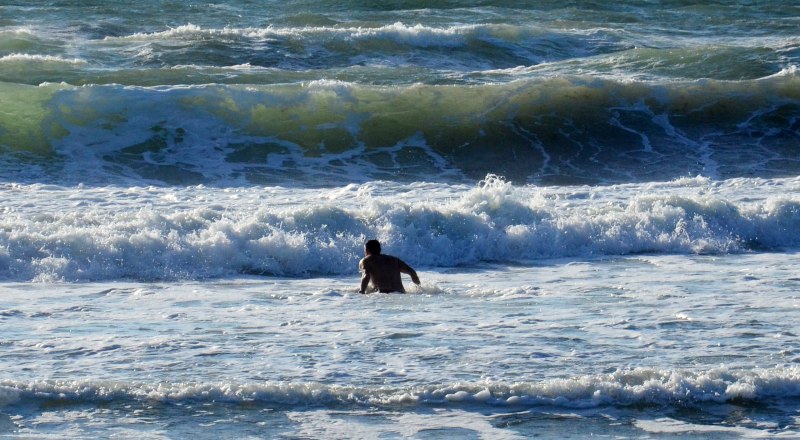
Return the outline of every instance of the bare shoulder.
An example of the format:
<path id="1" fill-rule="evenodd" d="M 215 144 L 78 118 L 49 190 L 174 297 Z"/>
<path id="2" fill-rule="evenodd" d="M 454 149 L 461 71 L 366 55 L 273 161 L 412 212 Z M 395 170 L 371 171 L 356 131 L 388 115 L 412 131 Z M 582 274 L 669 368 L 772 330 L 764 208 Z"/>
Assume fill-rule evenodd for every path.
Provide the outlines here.
<path id="1" fill-rule="evenodd" d="M 372 268 L 378 270 L 383 269 L 387 269 L 400 266 L 404 264 L 399 258 L 389 255 L 381 254 L 376 255 L 370 255 L 364 258 L 360 261 L 359 266 L 362 269 Z"/>
<path id="2" fill-rule="evenodd" d="M 375 265 L 379 265 L 385 267 L 394 266 L 398 265 L 401 260 L 399 258 L 389 255 L 382 254 L 374 257 L 378 257 L 373 260 Z"/>

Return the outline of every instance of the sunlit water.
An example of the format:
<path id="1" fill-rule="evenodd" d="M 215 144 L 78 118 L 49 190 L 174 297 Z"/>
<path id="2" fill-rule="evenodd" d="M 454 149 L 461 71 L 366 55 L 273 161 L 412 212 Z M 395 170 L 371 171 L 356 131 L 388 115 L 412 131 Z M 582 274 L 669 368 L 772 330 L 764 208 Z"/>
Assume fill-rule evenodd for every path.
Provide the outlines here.
<path id="1" fill-rule="evenodd" d="M 0 4 L 0 438 L 281 438 L 285 439 L 418 438 L 800 438 L 800 362 L 798 305 L 800 230 L 800 106 L 798 5 L 783 1 L 716 2 L 468 1 L 429 2 L 317 1 L 31 1 Z M 423 284 L 406 295 L 358 295 L 358 263 L 366 240 L 375 238 L 418 271 Z"/>
<path id="2" fill-rule="evenodd" d="M 700 220 L 686 208 L 704 206 L 706 220 L 733 204 L 741 217 L 738 241 L 713 228 L 660 231 L 660 235 L 688 235 L 685 243 L 674 237 L 648 238 L 662 211 L 632 209 L 643 204 L 639 186 L 551 188 L 515 187 L 499 182 L 483 187 L 427 186 L 425 191 L 391 185 L 339 188 L 322 191 L 162 189 L 17 188 L 20 199 L 9 199 L 16 210 L 6 216 L 6 238 L 21 249 L 44 223 L 51 234 L 38 240 L 39 249 L 56 248 L 77 256 L 80 249 L 91 249 L 96 263 L 47 258 L 25 264 L 38 270 L 37 283 L 6 281 L 2 286 L 3 411 L 5 432 L 23 435 L 152 437 L 203 436 L 331 437 L 348 438 L 453 436 L 484 438 L 525 438 L 536 433 L 547 436 L 596 435 L 668 438 L 673 435 L 728 436 L 796 435 L 800 378 L 798 254 L 784 250 L 662 254 L 656 246 L 706 249 L 748 241 L 744 234 L 768 217 L 769 208 L 797 203 L 780 195 L 797 181 L 749 181 L 761 190 L 743 195 L 740 182 L 717 183 L 698 179 L 650 186 L 648 207 L 655 196 L 675 218 L 671 225 Z M 315 254 L 328 248 L 314 241 L 326 236 L 307 216 L 310 203 L 329 218 L 335 203 L 340 224 L 330 223 L 325 228 L 339 231 L 364 216 L 375 237 L 399 227 L 410 230 L 396 211 L 420 210 L 414 219 L 456 217 L 459 224 L 493 220 L 472 229 L 491 231 L 518 247 L 505 224 L 536 207 L 547 212 L 535 226 L 560 225 L 562 234 L 594 234 L 575 240 L 600 246 L 571 250 L 542 234 L 538 254 L 566 253 L 560 257 L 530 260 L 503 253 L 504 262 L 465 261 L 449 268 L 434 265 L 465 237 L 433 238 L 424 251 L 417 248 L 420 239 L 385 249 L 430 262 L 416 265 L 424 284 L 405 295 L 358 295 L 356 265 L 362 241 L 331 233 L 339 253 L 327 253 L 323 264 Z M 286 229 L 279 250 L 299 271 L 290 277 L 235 275 L 253 239 L 241 235 L 268 214 L 281 216 L 297 230 Z M 143 241 L 134 250 L 142 256 L 140 277 L 154 272 L 170 278 L 194 269 L 214 278 L 140 282 L 116 278 L 115 258 L 132 251 L 99 244 L 138 242 L 120 237 L 135 219 Z M 593 236 L 617 233 L 616 246 L 629 246 L 634 255 L 600 255 L 603 245 Z M 115 191 L 114 206 L 131 205 L 137 214 L 84 202 Z M 227 209 L 210 216 L 204 200 L 228 197 Z M 196 228 L 160 233 L 165 217 Z M 212 263 L 188 261 L 181 249 L 189 246 Z M 252 201 L 266 197 L 277 202 L 272 209 Z M 161 215 L 161 204 L 173 206 L 171 213 Z M 42 221 L 40 211 L 57 213 Z M 638 253 L 643 241 L 652 251 Z M 473 240 L 474 248 L 492 247 Z M 333 274 L 315 274 L 321 266 Z M 78 234 L 90 227 L 91 238 Z M 393 209 L 381 204 L 393 199 Z M 792 216 L 777 223 L 798 221 Z"/>

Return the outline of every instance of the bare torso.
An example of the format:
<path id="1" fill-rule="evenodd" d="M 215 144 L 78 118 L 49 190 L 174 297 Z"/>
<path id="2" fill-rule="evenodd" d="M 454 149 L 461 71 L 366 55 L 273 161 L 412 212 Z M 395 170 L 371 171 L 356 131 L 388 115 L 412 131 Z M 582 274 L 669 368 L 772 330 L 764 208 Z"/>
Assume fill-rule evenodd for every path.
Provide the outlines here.
<path id="1" fill-rule="evenodd" d="M 401 272 L 406 272 L 407 265 L 399 259 L 394 256 L 379 254 L 377 255 L 370 255 L 362 259 L 359 265 L 361 270 L 368 274 L 373 290 L 386 293 L 391 292 L 397 292 L 406 293 L 401 280 Z"/>

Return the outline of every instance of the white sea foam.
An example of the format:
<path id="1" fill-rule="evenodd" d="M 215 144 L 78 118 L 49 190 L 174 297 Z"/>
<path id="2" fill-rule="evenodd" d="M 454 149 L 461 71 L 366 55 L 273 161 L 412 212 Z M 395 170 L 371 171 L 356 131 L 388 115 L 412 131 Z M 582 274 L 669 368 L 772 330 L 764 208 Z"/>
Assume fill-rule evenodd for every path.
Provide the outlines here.
<path id="1" fill-rule="evenodd" d="M 72 59 L 51 55 L 30 54 L 24 53 L 15 53 L 0 57 L 0 63 L 7 62 L 30 62 L 53 63 L 76 64 L 86 64 L 85 60 L 78 58 L 72 58 Z"/>
<path id="2" fill-rule="evenodd" d="M 60 284 L 2 283 L 4 332 L 0 337 L 6 375 L 0 383 L 4 414 L 43 412 L 54 417 L 64 408 L 87 408 L 87 422 L 109 419 L 104 412 L 143 408 L 158 417 L 184 421 L 199 411 L 229 411 L 238 415 L 322 410 L 352 417 L 362 411 L 410 415 L 414 419 L 433 411 L 459 411 L 508 417 L 568 412 L 588 422 L 600 412 L 622 421 L 641 418 L 643 413 L 659 415 L 753 411 L 793 413 L 800 386 L 793 324 L 799 309 L 796 298 L 798 254 L 753 253 L 715 256 L 647 255 L 437 268 L 416 266 L 424 285 L 406 295 L 358 295 L 358 270 L 337 277 L 228 277 L 214 281 L 74 283 Z M 269 188 L 271 198 L 285 204 L 294 199 L 324 201 L 330 194 Z M 191 203 L 196 192 L 176 192 L 155 209 Z M 141 191 L 127 187 L 114 197 L 121 203 L 133 204 Z M 391 198 L 387 187 L 373 182 L 371 198 Z M 244 189 L 227 189 L 228 200 L 248 199 Z M 185 226 L 203 230 L 196 217 L 185 217 Z M 777 432 L 783 426 L 758 428 L 763 432 Z M 337 190 L 337 194 L 359 192 L 354 187 Z M 409 188 L 429 192 L 435 184 Z M 387 243 L 387 253 L 403 250 Z M 581 187 L 567 193 L 580 196 Z M 700 424 L 714 426 L 706 417 Z"/>
<path id="3" fill-rule="evenodd" d="M 103 188 L 93 189 L 22 186 L 4 191 L 14 207 L 4 215 L 0 232 L 0 271 L 6 279 L 66 280 L 204 278 L 249 273 L 295 276 L 313 274 L 343 274 L 351 272 L 366 237 L 377 237 L 418 266 L 448 267 L 497 261 L 628 255 L 642 253 L 667 254 L 725 254 L 757 249 L 783 249 L 798 246 L 800 201 L 783 196 L 765 196 L 775 181 L 764 181 L 760 198 L 731 199 L 726 193 L 745 182 L 733 181 L 720 186 L 705 179 L 692 179 L 658 185 L 647 183 L 647 195 L 636 194 L 645 190 L 637 185 L 567 190 L 517 186 L 491 176 L 484 185 L 473 188 L 439 186 L 441 194 L 409 187 L 408 199 L 376 194 L 373 185 L 318 191 L 274 188 L 227 190 L 199 187 L 180 189 L 158 188 Z M 111 196 L 133 209 L 123 212 L 104 207 L 103 201 Z M 775 190 L 798 184 L 794 179 L 775 185 Z M 30 200 L 33 204 L 16 204 L 16 198 Z"/>
<path id="4" fill-rule="evenodd" d="M 161 383 L 154 385 L 88 381 L 53 381 L 19 382 L 4 380 L 0 384 L 4 406 L 32 400 L 87 402 L 145 400 L 174 403 L 193 401 L 272 404 L 286 406 L 327 405 L 370 405 L 385 406 L 414 404 L 425 405 L 430 404 L 510 406 L 551 406 L 573 408 L 638 405 L 644 404 L 687 405 L 709 402 L 721 403 L 744 400 L 757 402 L 772 399 L 792 399 L 800 397 L 800 368 L 791 367 L 737 371 L 724 368 L 698 372 L 680 371 L 664 371 L 641 368 L 620 371 L 607 375 L 548 380 L 540 383 L 496 383 L 419 386 L 408 388 L 363 388 L 312 383 L 260 383 L 246 384 L 224 383 Z"/>
<path id="5" fill-rule="evenodd" d="M 798 75 L 798 66 L 796 65 L 791 65 L 782 69 L 777 73 L 771 76 L 778 77 L 797 77 Z"/>
<path id="6" fill-rule="evenodd" d="M 291 28 L 270 26 L 265 28 L 228 28 L 216 29 L 204 28 L 190 23 L 159 32 L 149 33 L 138 33 L 125 37 L 105 37 L 109 41 L 123 39 L 143 40 L 171 38 L 196 38 L 220 36 L 236 36 L 261 39 L 284 36 L 292 36 L 297 37 L 305 35 L 310 36 L 318 35 L 335 36 L 342 38 L 355 40 L 373 38 L 387 38 L 424 47 L 429 46 L 451 46 L 463 44 L 460 35 L 479 28 L 479 26 L 468 25 L 439 28 L 419 24 L 413 25 L 408 25 L 401 22 L 397 22 L 389 25 L 370 27 L 316 27 L 310 26 Z"/>
<path id="7" fill-rule="evenodd" d="M 474 25 L 462 26 L 458 26 L 447 28 L 434 28 L 418 24 L 413 26 L 409 26 L 400 22 L 397 22 L 391 25 L 374 28 L 362 28 L 349 30 L 350 34 L 349 39 L 360 39 L 370 37 L 388 37 L 396 41 L 423 47 L 435 46 L 454 47 L 463 45 L 465 41 L 463 35 L 480 27 Z"/>

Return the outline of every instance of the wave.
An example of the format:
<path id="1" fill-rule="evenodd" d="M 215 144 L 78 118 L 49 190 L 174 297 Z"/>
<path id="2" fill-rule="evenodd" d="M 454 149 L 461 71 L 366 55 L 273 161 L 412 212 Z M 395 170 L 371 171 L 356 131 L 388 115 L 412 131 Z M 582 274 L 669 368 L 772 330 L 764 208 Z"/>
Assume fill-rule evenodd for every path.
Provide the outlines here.
<path id="1" fill-rule="evenodd" d="M 43 50 L 46 51 L 59 49 L 63 46 L 55 39 L 46 37 L 37 33 L 36 29 L 24 27 L 10 28 L 0 28 L 0 53 L 12 53 Z"/>
<path id="2" fill-rule="evenodd" d="M 59 64 L 57 63 L 72 64 L 85 64 L 87 61 L 76 58 L 69 59 L 51 55 L 34 55 L 19 53 L 12 54 L 0 57 L 0 63 L 9 64 L 15 62 L 24 62 L 28 61 L 33 62 L 48 63 Z"/>
<path id="3" fill-rule="evenodd" d="M 136 40 L 140 41 L 161 40 L 173 38 L 206 39 L 222 36 L 235 36 L 259 39 L 282 36 L 322 35 L 326 37 L 337 36 L 346 40 L 355 40 L 361 38 L 387 38 L 410 43 L 421 46 L 453 46 L 462 44 L 462 39 L 450 40 L 446 38 L 467 34 L 481 26 L 475 25 L 468 25 L 439 28 L 420 25 L 406 25 L 400 21 L 390 25 L 371 27 L 318 27 L 310 26 L 295 28 L 268 27 L 264 28 L 224 28 L 220 29 L 206 28 L 191 24 L 184 25 L 152 33 L 136 33 L 130 36 L 116 37 L 106 37 L 106 41 L 125 40 Z"/>
<path id="4" fill-rule="evenodd" d="M 800 201 L 793 198 L 768 198 L 757 201 L 730 201 L 716 194 L 687 195 L 704 184 L 688 182 L 685 191 L 657 191 L 652 187 L 608 188 L 633 194 L 622 201 L 593 201 L 589 191 L 578 191 L 561 203 L 557 195 L 547 195 L 534 187 L 519 187 L 491 176 L 482 186 L 461 192 L 411 185 L 404 190 L 441 198 L 416 202 L 378 195 L 383 191 L 370 184 L 327 190 L 257 189 L 228 193 L 199 187 L 178 192 L 141 188 L 117 188 L 83 189 L 72 195 L 68 189 L 17 186 L 3 188 L 7 197 L 24 197 L 26 202 L 8 210 L 0 223 L 0 278 L 11 280 L 62 281 L 200 279 L 241 275 L 306 276 L 354 275 L 366 238 L 376 238 L 416 267 L 445 267 L 477 265 L 489 262 L 628 255 L 633 254 L 721 254 L 751 251 L 780 251 L 800 246 Z M 131 203 L 136 209 L 110 209 L 102 200 Z M 302 203 L 285 205 L 281 200 L 299 197 Z M 225 203 L 194 203 L 190 200 L 219 200 Z M 66 199 L 67 206 L 52 206 L 58 199 Z"/>
<path id="5" fill-rule="evenodd" d="M 0 71 L 0 81 L 34 85 L 44 82 L 67 82 L 75 85 L 129 79 L 122 84 L 142 85 L 132 81 L 131 71 L 154 70 L 186 65 L 197 65 L 211 69 L 242 65 L 296 72 L 314 71 L 327 75 L 356 66 L 373 66 L 406 69 L 410 67 L 440 72 L 440 80 L 450 72 L 467 72 L 537 64 L 547 61 L 572 59 L 610 53 L 631 48 L 633 44 L 622 42 L 614 30 L 602 29 L 583 31 L 537 28 L 507 24 L 433 25 L 397 23 L 351 27 L 343 26 L 270 26 L 262 28 L 211 28 L 190 24 L 153 32 L 137 32 L 127 35 L 107 35 L 102 38 L 48 33 L 0 32 L 0 56 L 21 53 L 42 56 L 64 57 L 68 53 L 88 62 L 81 68 L 65 68 L 63 72 L 43 70 L 33 62 L 26 65 L 27 72 L 5 68 Z M 186 75 L 169 84 L 193 83 L 192 75 Z"/>
<path id="6" fill-rule="evenodd" d="M 401 65 L 410 63 L 443 69 L 471 70 L 489 66 L 508 66 L 537 64 L 545 60 L 559 60 L 613 52 L 632 47 L 629 43 L 623 43 L 613 30 L 566 31 L 505 24 L 481 24 L 437 26 L 396 22 L 386 25 L 349 27 L 345 26 L 324 26 L 245 28 L 205 28 L 191 24 L 151 33 L 137 33 L 127 36 L 105 38 L 104 44 L 113 46 L 135 42 L 139 44 L 158 45 L 158 61 L 172 65 L 181 64 L 183 59 L 229 60 L 230 64 L 248 63 L 264 67 L 303 68 L 311 69 L 369 63 Z M 180 45 L 181 51 L 172 51 L 162 46 L 167 42 Z M 447 50 L 446 57 L 442 56 L 441 48 Z"/>
<path id="7" fill-rule="evenodd" d="M 79 175 L 83 182 L 126 183 L 133 179 L 150 184 L 258 184 L 300 181 L 340 184 L 374 179 L 441 180 L 460 176 L 473 182 L 492 172 L 516 181 L 550 184 L 608 183 L 665 180 L 700 174 L 714 178 L 790 176 L 800 171 L 796 148 L 800 132 L 797 115 L 800 104 L 798 77 L 794 69 L 756 81 L 664 83 L 618 81 L 581 76 L 520 80 L 509 83 L 474 86 L 368 86 L 347 82 L 326 80 L 267 86 L 225 86 L 125 87 L 116 85 L 78 87 L 47 83 L 37 87 L 0 82 L 0 100 L 13 103 L 0 116 L 0 145 L 9 168 L 21 168 L 32 160 L 51 172 L 52 181 L 70 183 Z"/>
<path id="8" fill-rule="evenodd" d="M 376 407 L 389 407 L 417 405 L 528 407 L 586 408 L 655 405 L 686 407 L 702 404 L 720 404 L 741 402 L 770 403 L 800 398 L 800 369 L 794 366 L 744 371 L 731 370 L 723 367 L 707 371 L 656 370 L 643 368 L 621 370 L 605 375 L 546 380 L 538 383 L 522 382 L 511 384 L 493 382 L 411 386 L 406 388 L 341 386 L 316 383 L 163 383 L 156 384 L 91 381 L 0 381 L 0 407 L 32 403 L 43 405 L 64 402 L 99 403 L 141 401 L 170 403 L 197 402 L 239 404 L 257 404 L 280 407 L 354 405 Z"/>
<path id="9" fill-rule="evenodd" d="M 178 66 L 195 65 L 212 70 L 244 65 L 300 73 L 317 72 L 317 78 L 330 78 L 340 71 L 360 67 L 398 68 L 404 71 L 392 77 L 393 83 L 474 83 L 480 80 L 502 81 L 502 77 L 491 73 L 523 68 L 531 72 L 554 72 L 560 75 L 582 74 L 641 78 L 689 80 L 708 78 L 719 80 L 737 80 L 761 78 L 797 62 L 797 37 L 793 34 L 752 33 L 711 35 L 656 33 L 616 27 L 609 23 L 597 22 L 571 27 L 539 18 L 534 24 L 497 23 L 455 24 L 358 22 L 362 25 L 337 23 L 297 26 L 278 23 L 264 27 L 214 27 L 191 24 L 144 32 L 134 28 L 125 33 L 115 28 L 100 36 L 57 33 L 27 29 L 0 31 L 0 55 L 23 53 L 34 55 L 64 57 L 68 53 L 88 62 L 81 68 L 65 68 L 63 72 L 43 70 L 35 64 L 28 64 L 24 70 L 3 70 L 0 75 L 2 81 L 34 85 L 44 82 L 66 82 L 76 85 L 116 82 L 131 85 L 149 85 L 147 75 L 134 75 L 143 70 L 158 77 L 161 70 Z M 222 81 L 270 83 L 270 77 L 203 74 L 201 78 L 188 73 L 161 84 L 192 84 Z M 407 75 L 413 69 L 436 73 L 428 75 Z"/>

